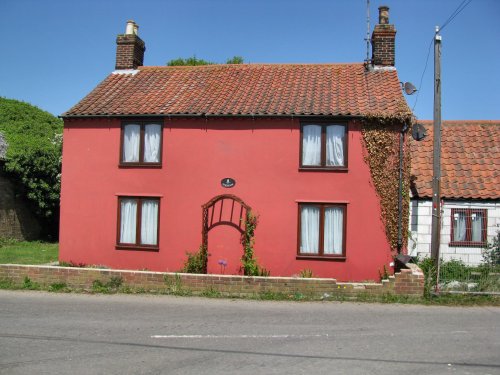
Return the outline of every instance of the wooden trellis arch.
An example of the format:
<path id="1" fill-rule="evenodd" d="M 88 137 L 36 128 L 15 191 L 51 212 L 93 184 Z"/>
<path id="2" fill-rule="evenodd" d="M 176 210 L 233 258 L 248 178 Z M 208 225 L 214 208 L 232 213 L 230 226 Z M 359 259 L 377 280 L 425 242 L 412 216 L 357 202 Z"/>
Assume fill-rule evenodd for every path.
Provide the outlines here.
<path id="1" fill-rule="evenodd" d="M 246 229 L 247 215 L 251 212 L 251 207 L 246 204 L 242 199 L 234 195 L 228 194 L 224 194 L 215 197 L 202 206 L 202 245 L 203 251 L 208 252 L 208 232 L 213 228 L 220 225 L 227 225 L 235 228 L 243 235 Z M 205 263 L 205 274 L 207 271 L 207 266 Z M 207 257 L 204 258 L 208 261 Z"/>

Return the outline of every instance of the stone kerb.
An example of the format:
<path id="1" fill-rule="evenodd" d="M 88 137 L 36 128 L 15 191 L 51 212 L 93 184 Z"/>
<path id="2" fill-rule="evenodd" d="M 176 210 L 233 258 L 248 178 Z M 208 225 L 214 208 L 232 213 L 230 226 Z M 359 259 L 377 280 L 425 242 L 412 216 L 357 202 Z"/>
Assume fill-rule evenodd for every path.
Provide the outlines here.
<path id="1" fill-rule="evenodd" d="M 253 277 L 233 275 L 210 275 L 140 271 L 48 266 L 14 265 L 0 265 L 0 280 L 11 280 L 14 284 L 19 285 L 23 283 L 25 277 L 45 287 L 58 283 L 63 283 L 72 288 L 86 290 L 91 290 L 94 282 L 97 280 L 104 284 L 115 278 L 120 278 L 123 286 L 133 289 L 156 292 L 183 292 L 195 295 L 210 292 L 216 292 L 226 296 L 252 296 L 264 293 L 277 293 L 289 295 L 301 294 L 308 297 L 319 298 L 326 296 L 340 295 L 348 297 L 354 297 L 358 295 L 383 295 L 387 294 L 415 296 L 419 297 L 423 295 L 423 285 L 424 277 L 422 271 L 414 264 L 408 269 L 404 269 L 380 283 L 358 283 L 338 282 L 334 279 L 322 278 L 268 277 Z"/>

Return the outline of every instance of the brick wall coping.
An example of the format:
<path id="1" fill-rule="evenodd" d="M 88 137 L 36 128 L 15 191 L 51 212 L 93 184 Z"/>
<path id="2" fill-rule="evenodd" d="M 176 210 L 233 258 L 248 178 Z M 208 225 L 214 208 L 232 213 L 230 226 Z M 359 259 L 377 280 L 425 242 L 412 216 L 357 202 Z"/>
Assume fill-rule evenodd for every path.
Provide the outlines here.
<path id="1" fill-rule="evenodd" d="M 32 265 L 2 264 L 0 268 L 0 279 L 7 279 L 18 285 L 24 282 L 25 277 L 46 287 L 56 283 L 64 283 L 69 287 L 81 289 L 91 289 L 94 281 L 98 280 L 105 283 L 113 277 L 121 277 L 125 286 L 155 292 L 170 292 L 182 290 L 196 295 L 209 291 L 215 291 L 227 296 L 249 296 L 268 292 L 289 294 L 300 293 L 313 297 L 321 297 L 325 294 L 340 294 L 350 296 L 355 296 L 362 293 L 374 295 L 392 294 L 419 297 L 423 296 L 424 278 L 423 273 L 418 266 L 410 264 L 408 269 L 404 269 L 380 283 L 368 282 L 339 282 L 332 278 L 269 277 L 233 275 L 179 273 L 91 268 L 67 267 L 44 265 Z"/>

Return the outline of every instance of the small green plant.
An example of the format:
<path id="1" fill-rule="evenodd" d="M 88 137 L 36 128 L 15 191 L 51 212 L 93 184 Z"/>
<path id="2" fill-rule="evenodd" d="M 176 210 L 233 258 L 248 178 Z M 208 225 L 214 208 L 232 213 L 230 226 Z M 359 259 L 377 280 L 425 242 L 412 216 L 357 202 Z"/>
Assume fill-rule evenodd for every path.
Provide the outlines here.
<path id="1" fill-rule="evenodd" d="M 109 291 L 102 282 L 103 281 L 98 280 L 94 280 L 92 283 L 92 291 L 96 293 L 108 293 Z"/>
<path id="2" fill-rule="evenodd" d="M 27 276 L 25 276 L 23 282 L 22 288 L 24 289 L 33 290 L 38 290 L 40 289 L 40 285 L 38 283 L 34 282 Z"/>
<path id="3" fill-rule="evenodd" d="M 253 299 L 264 300 L 286 300 L 290 299 L 288 295 L 284 293 L 280 292 L 264 291 L 266 292 L 261 292 L 253 296 Z"/>
<path id="4" fill-rule="evenodd" d="M 208 252 L 206 247 L 200 244 L 198 251 L 194 253 L 186 253 L 187 259 L 181 272 L 190 273 L 203 274 L 207 271 L 206 267 L 207 267 Z"/>
<path id="5" fill-rule="evenodd" d="M 311 269 L 304 269 L 300 271 L 299 276 L 302 278 L 312 278 L 314 277 L 313 272 Z"/>
<path id="6" fill-rule="evenodd" d="M 424 274 L 424 298 L 430 298 L 433 291 L 435 290 L 436 284 L 437 271 L 433 259 L 427 257 L 420 260 L 417 263 L 420 268 Z"/>
<path id="7" fill-rule="evenodd" d="M 294 301 L 299 301 L 307 299 L 305 295 L 299 292 L 295 292 L 291 297 L 291 299 L 296 300 Z"/>
<path id="8" fill-rule="evenodd" d="M 109 280 L 108 282 L 104 283 L 100 280 L 94 280 L 92 284 L 92 292 L 97 293 L 116 293 L 123 283 L 123 280 L 121 276 L 112 276 Z"/>
<path id="9" fill-rule="evenodd" d="M 382 273 L 379 269 L 379 275 L 380 281 L 384 280 L 388 280 L 390 275 L 387 269 L 386 265 L 383 266 L 383 270 Z"/>
<path id="10" fill-rule="evenodd" d="M 106 285 L 111 288 L 118 289 L 123 283 L 123 278 L 120 276 L 112 276 Z"/>
<path id="11" fill-rule="evenodd" d="M 68 290 L 67 285 L 66 283 L 62 282 L 58 283 L 54 283 L 52 284 L 48 287 L 48 291 L 53 292 L 57 292 L 64 291 Z"/>
<path id="12" fill-rule="evenodd" d="M 3 278 L 1 279 L 0 280 L 0 289 L 15 289 L 16 286 L 15 285 L 12 280 L 13 279 L 7 278 Z"/>
<path id="13" fill-rule="evenodd" d="M 163 277 L 169 293 L 177 294 L 181 294 L 183 293 L 182 286 L 182 280 L 180 275 L 176 273 L 174 276 L 166 274 Z"/>
<path id="14" fill-rule="evenodd" d="M 461 281 L 465 281 L 469 280 L 472 272 L 472 267 L 467 266 L 462 260 L 451 259 L 451 260 L 445 262 L 441 261 L 440 268 L 440 279 L 448 280 Z"/>
<path id="15" fill-rule="evenodd" d="M 203 291 L 202 292 L 200 295 L 204 297 L 213 298 L 218 298 L 222 296 L 222 294 L 212 286 L 209 287 Z"/>
<path id="16" fill-rule="evenodd" d="M 269 277 L 270 275 L 270 271 L 265 268 L 261 267 L 259 267 L 259 271 L 258 276 L 263 277 Z"/>

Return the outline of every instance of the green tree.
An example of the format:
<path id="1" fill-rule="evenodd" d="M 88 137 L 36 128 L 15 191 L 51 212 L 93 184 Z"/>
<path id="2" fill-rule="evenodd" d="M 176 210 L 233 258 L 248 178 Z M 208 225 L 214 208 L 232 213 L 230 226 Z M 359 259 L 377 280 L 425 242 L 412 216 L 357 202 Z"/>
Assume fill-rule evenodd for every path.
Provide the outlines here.
<path id="1" fill-rule="evenodd" d="M 239 56 L 233 56 L 232 58 L 228 59 L 227 58 L 226 64 L 243 64 L 244 62 L 244 61 L 243 57 Z"/>
<path id="2" fill-rule="evenodd" d="M 57 238 L 58 229 L 60 185 L 62 139 L 62 121 L 49 113 L 27 103 L 11 99 L 0 98 L 0 130 L 3 134 L 8 146 L 3 168 L 11 179 L 17 186 L 17 191 L 31 203 L 34 212 L 39 218 L 46 236 L 53 239 Z"/>
<path id="3" fill-rule="evenodd" d="M 214 62 L 210 62 L 203 59 L 199 59 L 195 56 L 184 59 L 185 58 L 179 58 L 168 61 L 167 64 L 169 66 L 193 66 L 206 65 L 210 65 L 214 64 Z"/>
<path id="4" fill-rule="evenodd" d="M 185 58 L 179 58 L 168 61 L 166 65 L 171 66 L 191 66 L 210 65 L 217 64 L 213 62 L 202 59 L 200 59 L 195 56 L 191 57 Z M 225 64 L 242 64 L 244 61 L 243 57 L 239 56 L 235 56 L 227 60 Z"/>

